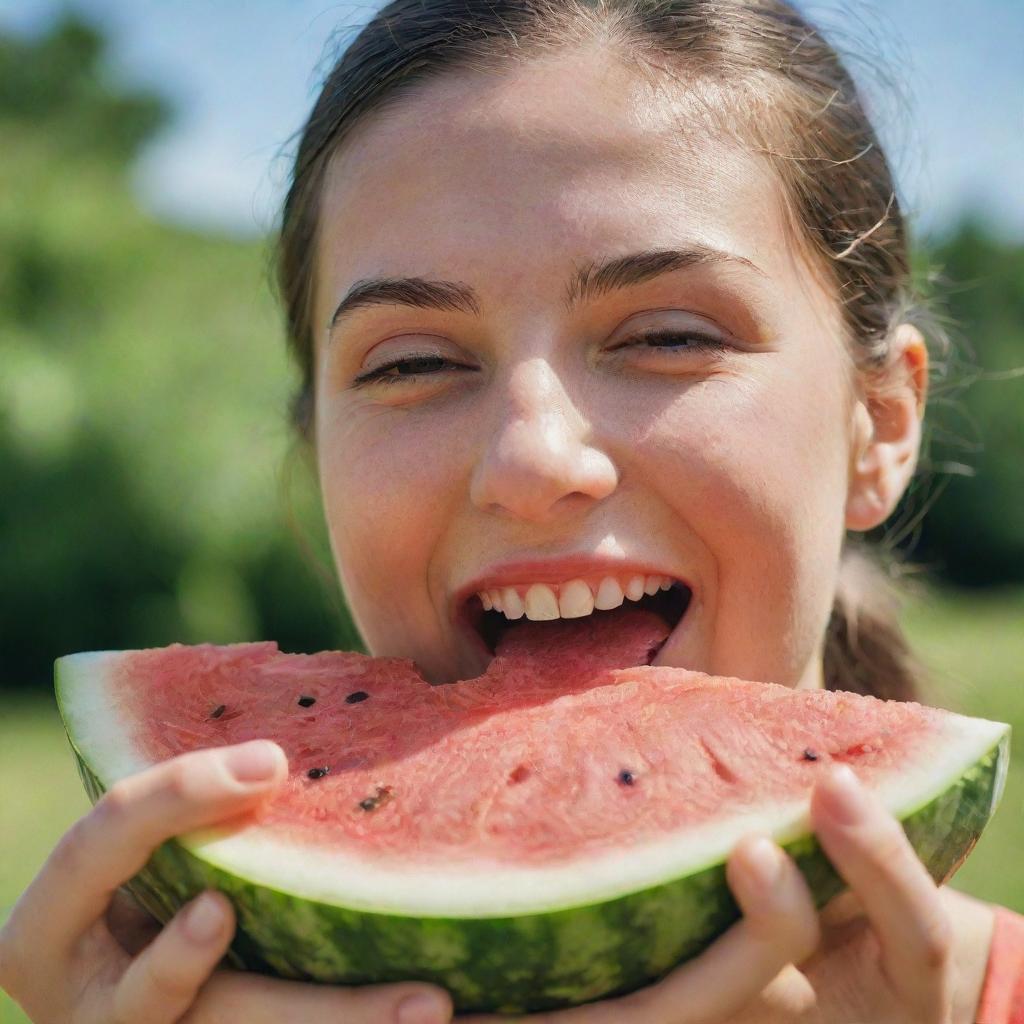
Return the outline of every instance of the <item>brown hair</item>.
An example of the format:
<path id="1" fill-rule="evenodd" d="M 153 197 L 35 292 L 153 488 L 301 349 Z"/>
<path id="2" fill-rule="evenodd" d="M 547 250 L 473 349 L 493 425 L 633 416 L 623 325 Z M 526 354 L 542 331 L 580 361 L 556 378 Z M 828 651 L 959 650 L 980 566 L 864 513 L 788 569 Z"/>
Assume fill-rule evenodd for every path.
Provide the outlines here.
<path id="1" fill-rule="evenodd" d="M 806 248 L 841 305 L 849 352 L 864 381 L 886 366 L 892 334 L 899 322 L 915 321 L 932 345 L 946 345 L 944 333 L 912 288 L 906 228 L 888 164 L 855 84 L 835 49 L 811 23 L 780 0 L 467 0 L 392 0 L 361 30 L 331 70 L 300 137 L 291 186 L 284 205 L 277 254 L 278 285 L 286 313 L 288 341 L 301 369 L 301 385 L 292 405 L 292 422 L 302 438 L 311 441 L 314 401 L 312 308 L 319 201 L 327 163 L 358 123 L 419 84 L 458 70 L 488 70 L 586 41 L 601 41 L 644 73 L 681 79 L 713 125 L 767 158 L 779 177 L 794 239 Z M 893 591 L 872 559 L 849 548 L 845 553 L 824 653 L 826 685 L 900 699 L 915 699 L 919 674 L 900 629 Z"/>

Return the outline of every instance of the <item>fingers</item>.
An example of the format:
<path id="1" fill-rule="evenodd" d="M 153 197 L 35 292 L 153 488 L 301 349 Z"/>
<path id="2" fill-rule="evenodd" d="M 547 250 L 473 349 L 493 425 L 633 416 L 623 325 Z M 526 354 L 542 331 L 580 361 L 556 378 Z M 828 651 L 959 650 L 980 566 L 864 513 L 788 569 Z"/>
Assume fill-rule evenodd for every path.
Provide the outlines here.
<path id="1" fill-rule="evenodd" d="M 119 782 L 61 841 L 0 932 L 0 972 L 4 981 L 34 1006 L 33 1019 L 70 1021 L 73 1006 L 91 1019 L 115 1022 L 220 1024 L 240 1019 L 250 1024 L 306 1024 L 311 1020 L 343 1020 L 348 1024 L 448 1024 L 452 1014 L 451 998 L 440 989 L 416 983 L 346 989 L 277 981 L 248 974 L 214 970 L 231 940 L 233 917 L 229 902 L 219 894 L 207 893 L 191 903 L 131 960 L 104 924 L 119 916 L 110 905 L 119 886 L 143 867 L 155 847 L 168 838 L 225 820 L 255 807 L 286 774 L 284 753 L 274 744 L 258 741 L 235 747 L 192 752 Z M 432 996 L 427 1006 L 409 1001 Z M 28 955 L 36 958 L 29 972 Z"/>
<path id="2" fill-rule="evenodd" d="M 234 915 L 228 900 L 219 893 L 205 892 L 189 903 L 129 965 L 113 991 L 112 1000 L 113 1020 L 127 1022 L 145 1021 L 149 1024 L 173 1024 L 186 1012 L 226 951 L 233 933 Z"/>
<path id="3" fill-rule="evenodd" d="M 816 787 L 811 804 L 812 823 L 822 847 L 840 874 L 859 898 L 881 946 L 883 971 L 894 992 L 920 1013 L 921 1019 L 944 1019 L 951 997 L 951 977 L 952 927 L 935 884 L 917 856 L 898 821 L 858 781 L 848 766 L 839 766 Z"/>
<path id="4" fill-rule="evenodd" d="M 800 963 L 811 955 L 819 943 L 818 918 L 809 889 L 794 862 L 768 838 L 752 835 L 739 842 L 727 865 L 727 880 L 745 916 L 699 956 L 677 969 L 660 982 L 622 998 L 607 1000 L 563 1011 L 529 1016 L 530 1024 L 698 1024 L 729 1019 L 753 999 L 790 963 Z M 491 1015 L 459 1017 L 459 1024 L 488 1024 L 508 1019 Z"/>
<path id="5" fill-rule="evenodd" d="M 820 936 L 818 916 L 808 886 L 793 861 L 766 836 L 748 836 L 738 844 L 727 864 L 727 879 L 744 917 L 698 957 L 651 988 L 636 994 L 643 999 L 655 999 L 660 1012 L 650 1020 L 672 1024 L 682 1019 L 695 1021 L 728 1019 L 756 997 L 786 965 L 802 963 L 816 950 Z"/>
<path id="6" fill-rule="evenodd" d="M 313 1021 L 340 1022 L 347 1024 L 450 1024 L 453 1012 L 450 996 L 441 989 L 418 983 L 405 983 L 344 988 L 284 981 L 233 971 L 218 971 L 213 976 L 190 1011 L 180 1019 L 180 1024 L 221 1024 L 228 1021 L 243 1021 L 247 1024 L 309 1024 Z"/>
<path id="7" fill-rule="evenodd" d="M 383 985 L 348 989 L 283 982 L 225 971 L 206 982 L 227 950 L 233 932 L 234 918 L 230 903 L 219 893 L 207 892 L 186 906 L 129 965 L 112 995 L 113 1021 L 171 1024 L 183 1018 L 195 1024 L 243 1019 L 248 1024 L 342 1020 L 348 1024 L 396 1022 L 403 1024 L 448 1024 L 452 1015 L 451 999 L 445 991 L 417 984 Z"/>
<path id="8" fill-rule="evenodd" d="M 267 741 L 254 741 L 232 747 L 199 750 L 162 763 L 114 784 L 97 805 L 64 836 L 18 904 L 31 948 L 68 950 L 82 933 L 104 914 L 117 888 L 140 870 L 158 845 L 170 837 L 238 815 L 259 803 L 286 773 L 286 760 L 279 746 Z"/>

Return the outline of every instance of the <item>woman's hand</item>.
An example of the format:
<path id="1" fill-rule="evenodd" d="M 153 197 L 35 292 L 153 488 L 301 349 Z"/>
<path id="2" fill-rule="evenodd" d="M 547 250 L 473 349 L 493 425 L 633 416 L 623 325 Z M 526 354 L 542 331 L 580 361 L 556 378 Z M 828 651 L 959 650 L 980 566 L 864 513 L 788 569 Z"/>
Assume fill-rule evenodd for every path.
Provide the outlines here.
<path id="1" fill-rule="evenodd" d="M 347 1024 L 431 1024 L 451 1019 L 448 994 L 417 982 L 346 989 L 282 981 L 226 970 L 215 971 L 233 936 L 234 920 L 230 903 L 217 892 L 202 893 L 153 936 L 126 927 L 123 905 L 114 899 L 119 888 L 142 868 L 156 847 L 170 837 L 219 822 L 253 809 L 286 777 L 286 760 L 280 748 L 266 740 L 195 752 L 164 762 L 113 785 L 93 809 L 68 831 L 20 899 L 0 933 L 0 985 L 19 1002 L 36 1024 L 199 1024 L 228 1021 L 267 1024 L 343 1021 Z M 418 994 L 432 994 L 442 1007 L 434 1016 L 399 1016 L 399 1004 Z"/>
<path id="2" fill-rule="evenodd" d="M 898 822 L 859 784 L 849 768 L 839 768 L 816 787 L 811 804 L 812 824 L 821 844 L 851 889 L 818 917 L 806 884 L 792 860 L 767 838 L 751 836 L 740 842 L 727 863 L 727 879 L 744 917 L 698 957 L 677 969 L 657 984 L 626 996 L 564 1011 L 529 1015 L 530 1024 L 860 1024 L 949 1024 L 953 1019 L 953 931 L 940 892 L 918 859 Z M 458 1017 L 459 1024 L 481 1024 L 509 1019 L 487 1015 Z M 974 1007 L 971 997 L 957 1002 Z"/>

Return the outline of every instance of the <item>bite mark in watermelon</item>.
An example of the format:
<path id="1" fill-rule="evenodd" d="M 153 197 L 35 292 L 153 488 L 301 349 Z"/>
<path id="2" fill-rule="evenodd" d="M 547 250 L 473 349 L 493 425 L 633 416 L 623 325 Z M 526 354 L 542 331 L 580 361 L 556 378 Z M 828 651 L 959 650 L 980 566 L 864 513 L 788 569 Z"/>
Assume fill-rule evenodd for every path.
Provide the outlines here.
<path id="1" fill-rule="evenodd" d="M 77 654 L 57 659 L 57 692 L 66 727 L 88 790 L 94 800 L 117 779 L 184 751 L 269 736 L 289 755 L 289 781 L 257 815 L 242 825 L 187 836 L 163 845 L 132 886 L 143 903 L 163 921 L 202 888 L 220 888 L 235 903 L 239 929 L 230 954 L 236 965 L 288 977 L 349 984 L 426 979 L 447 988 L 459 1011 L 525 1012 L 566 1006 L 635 990 L 703 949 L 739 916 L 724 876 L 724 861 L 740 836 L 755 829 L 771 833 L 795 858 L 821 906 L 842 886 L 808 828 L 808 800 L 814 781 L 831 761 L 847 762 L 897 816 L 935 880 L 947 880 L 970 850 L 999 802 L 1007 769 L 1009 726 L 929 708 L 842 693 L 804 691 L 641 664 L 665 637 L 665 624 L 649 612 L 637 610 L 605 617 L 519 626 L 505 635 L 487 672 L 478 679 L 433 688 L 409 661 L 338 652 L 289 656 L 271 642 Z"/>

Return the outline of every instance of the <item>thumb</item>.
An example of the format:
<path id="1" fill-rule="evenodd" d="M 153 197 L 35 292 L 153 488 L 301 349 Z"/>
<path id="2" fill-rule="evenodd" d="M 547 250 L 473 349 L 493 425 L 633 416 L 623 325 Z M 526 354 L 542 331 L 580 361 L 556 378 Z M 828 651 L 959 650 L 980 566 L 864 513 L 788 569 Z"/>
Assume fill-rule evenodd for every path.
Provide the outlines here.
<path id="1" fill-rule="evenodd" d="M 448 1024 L 451 1020 L 453 1011 L 451 999 L 448 993 L 443 990 L 431 987 L 398 986 L 399 992 L 394 1020 L 399 1024 Z M 397 986 L 388 986 L 390 990 Z"/>

